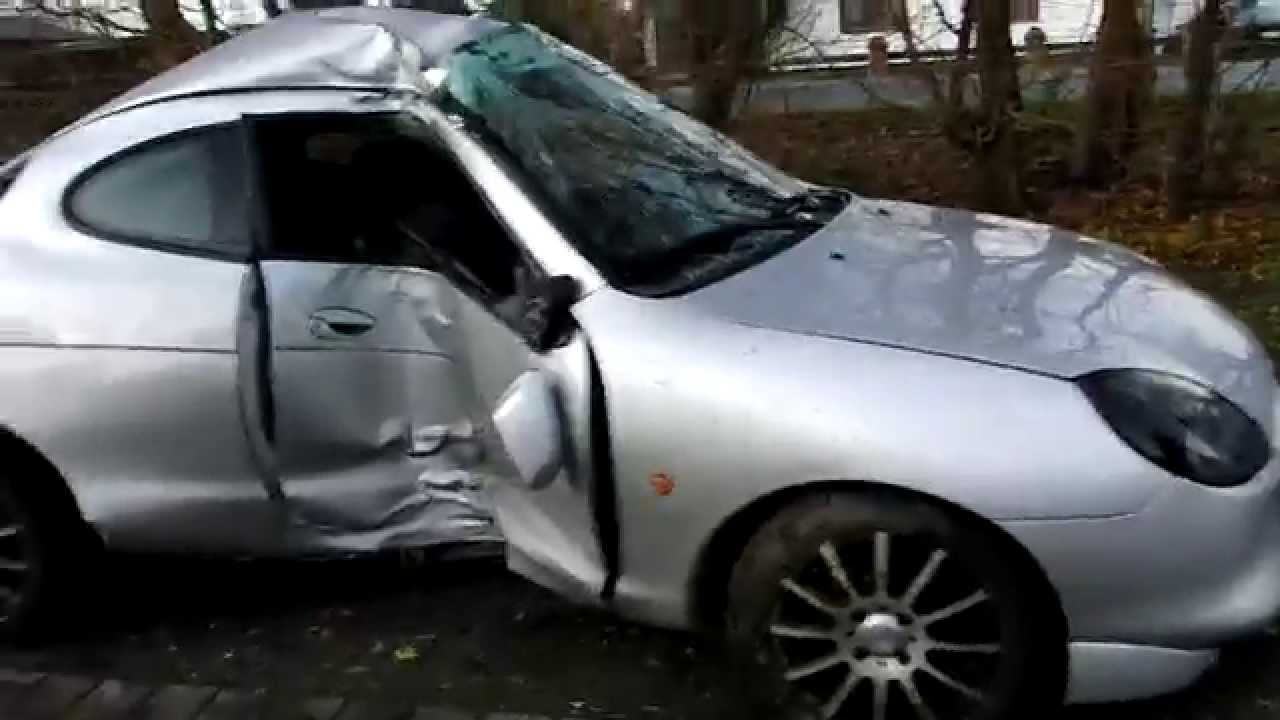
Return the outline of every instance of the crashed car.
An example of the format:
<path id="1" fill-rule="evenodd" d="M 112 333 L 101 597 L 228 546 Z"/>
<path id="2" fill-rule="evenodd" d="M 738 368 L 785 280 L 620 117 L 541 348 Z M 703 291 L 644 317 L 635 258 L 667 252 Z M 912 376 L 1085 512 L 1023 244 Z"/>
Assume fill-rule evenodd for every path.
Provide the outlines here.
<path id="1" fill-rule="evenodd" d="M 653 625 L 721 633 L 762 707 L 832 718 L 1028 718 L 1055 704 L 1140 698 L 1184 687 L 1214 662 L 1220 644 L 1263 627 L 1280 608 L 1280 513 L 1277 508 L 1276 383 L 1266 351 L 1233 317 L 1150 262 L 1121 248 L 1019 220 L 866 198 L 793 179 L 539 30 L 480 18 L 354 7 L 288 15 L 221 46 L 111 102 L 5 167 L 0 213 L 0 416 L 6 465 L 0 492 L 0 574 L 10 630 L 38 622 L 90 543 L 130 550 L 278 555 L 504 541 L 512 569 L 569 597 Z"/>

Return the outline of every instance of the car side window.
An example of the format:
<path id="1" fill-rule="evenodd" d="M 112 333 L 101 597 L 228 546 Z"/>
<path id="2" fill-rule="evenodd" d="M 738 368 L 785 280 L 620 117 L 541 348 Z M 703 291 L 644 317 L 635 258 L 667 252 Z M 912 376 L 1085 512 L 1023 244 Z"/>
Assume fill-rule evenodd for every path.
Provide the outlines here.
<path id="1" fill-rule="evenodd" d="M 258 118 L 253 125 L 262 173 L 270 258 L 415 267 L 438 271 L 491 307 L 514 298 L 532 267 L 460 168 L 425 136 L 415 120 L 395 114 L 327 114 Z"/>
<path id="2" fill-rule="evenodd" d="M 243 156 L 239 133 L 229 126 L 183 134 L 137 147 L 94 167 L 72 187 L 66 207 L 71 220 L 88 232 L 113 240 L 208 255 L 244 258 L 250 254 L 252 239 L 246 219 L 242 167 L 238 161 Z"/>

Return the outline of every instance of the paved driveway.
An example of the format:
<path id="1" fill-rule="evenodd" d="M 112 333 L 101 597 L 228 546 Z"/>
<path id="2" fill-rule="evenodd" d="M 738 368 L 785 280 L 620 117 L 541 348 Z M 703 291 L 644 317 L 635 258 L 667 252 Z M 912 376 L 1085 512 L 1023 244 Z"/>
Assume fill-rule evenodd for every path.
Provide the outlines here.
<path id="1" fill-rule="evenodd" d="M 253 718 L 503 720 L 526 718 L 741 718 L 733 684 L 721 669 L 716 648 L 689 636 L 630 626 L 598 613 L 577 609 L 510 575 L 492 560 L 406 566 L 398 558 L 322 563 L 131 559 L 116 559 L 100 569 L 95 591 L 80 599 L 74 618 L 55 640 L 38 648 L 0 650 L 0 718 L 11 720 L 62 717 L 90 720 L 122 718 L 249 720 Z M 1221 668 L 1193 692 L 1155 703 L 1072 709 L 1065 720 L 1280 720 L 1280 640 L 1262 636 L 1230 650 Z"/>

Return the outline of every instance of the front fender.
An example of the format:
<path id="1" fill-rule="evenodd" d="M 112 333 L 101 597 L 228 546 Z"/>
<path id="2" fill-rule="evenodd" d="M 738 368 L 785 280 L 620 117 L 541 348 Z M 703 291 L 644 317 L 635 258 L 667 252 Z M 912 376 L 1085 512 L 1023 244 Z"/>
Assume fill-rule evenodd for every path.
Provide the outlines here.
<path id="1" fill-rule="evenodd" d="M 1160 490 L 1168 478 L 1118 440 L 1072 383 L 1023 371 L 896 348 L 740 326 L 702 312 L 679 300 L 643 300 L 606 289 L 585 300 L 576 311 L 598 355 L 608 405 L 622 539 L 618 610 L 646 621 L 683 628 L 692 622 L 690 591 L 699 555 L 719 527 L 754 500 L 792 486 L 838 479 L 886 484 L 941 498 L 994 521 L 1112 517 L 1139 512 Z M 661 472 L 671 484 L 651 482 Z"/>

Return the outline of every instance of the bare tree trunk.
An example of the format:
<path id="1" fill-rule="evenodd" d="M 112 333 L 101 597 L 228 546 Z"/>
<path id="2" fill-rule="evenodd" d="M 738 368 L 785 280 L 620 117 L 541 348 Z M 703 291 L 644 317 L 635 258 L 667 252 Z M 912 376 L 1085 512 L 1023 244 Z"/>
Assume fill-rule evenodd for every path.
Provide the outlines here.
<path id="1" fill-rule="evenodd" d="M 1021 110 L 1021 94 L 1017 76 L 1017 66 L 1010 33 L 1011 9 L 1009 0 L 970 0 L 978 3 L 978 66 L 981 85 L 981 119 L 978 124 L 976 157 L 982 182 L 983 204 L 992 212 L 1016 215 L 1025 212 L 1015 114 Z"/>
<path id="2" fill-rule="evenodd" d="M 733 1 L 724 3 L 701 0 L 681 0 L 690 38 L 690 77 L 693 93 L 693 115 L 713 127 L 725 127 L 731 119 L 735 104 L 743 84 L 768 61 L 770 34 L 786 22 L 787 3 L 777 0 L 762 2 Z"/>
<path id="3" fill-rule="evenodd" d="M 750 3 L 723 4 L 698 0 L 683 0 L 683 15 L 689 32 L 689 73 L 693 97 L 692 114 L 707 124 L 716 127 L 725 127 L 731 118 L 739 84 L 740 66 L 748 43 L 738 26 L 744 14 L 748 13 Z"/>
<path id="4" fill-rule="evenodd" d="M 497 0 L 488 7 L 491 14 L 513 22 L 530 23 L 565 42 L 607 62 L 625 74 L 633 73 L 644 65 L 644 51 L 638 15 L 634 5 L 631 10 L 604 0 Z"/>
<path id="5" fill-rule="evenodd" d="M 1187 93 L 1184 114 L 1174 132 L 1172 158 L 1167 177 L 1167 208 L 1170 219 L 1183 220 L 1190 216 L 1200 189 L 1200 179 L 1205 168 L 1208 116 L 1213 98 L 1217 64 L 1217 48 L 1220 35 L 1219 17 L 1221 10 L 1221 0 L 1206 0 L 1205 6 L 1192 22 L 1189 45 L 1186 51 L 1184 70 L 1187 82 Z"/>
<path id="6" fill-rule="evenodd" d="M 945 93 L 937 76 L 928 77 L 930 92 L 941 116 L 942 129 L 949 142 L 970 154 L 978 168 L 978 203 L 989 211 L 1017 216 L 1025 212 L 1025 204 L 1016 117 L 1022 106 L 1017 64 L 1010 33 L 1011 6 L 1008 0 L 965 0 L 959 26 L 948 26 L 956 35 L 957 49 L 948 71 Z M 975 28 L 977 32 L 976 61 L 980 90 L 976 108 L 972 105 L 967 83 L 974 69 L 971 59 Z M 918 65 L 918 54 L 908 26 L 900 22 L 899 30 L 905 38 L 908 56 L 913 66 Z M 932 75 L 934 69 L 921 67 L 922 72 Z"/>
<path id="7" fill-rule="evenodd" d="M 205 26 L 206 43 L 211 46 L 217 43 L 219 34 L 218 25 L 218 16 L 212 0 L 200 0 L 200 6 Z"/>
<path id="8" fill-rule="evenodd" d="M 148 26 L 147 42 L 149 46 L 151 61 L 157 66 L 152 70 L 159 71 L 181 63 L 198 53 L 205 47 L 201 34 L 192 25 L 187 22 L 180 9 L 178 0 L 142 0 L 141 9 Z"/>
<path id="9" fill-rule="evenodd" d="M 966 0 L 963 9 L 963 13 L 958 32 L 956 57 L 948 80 L 948 105 L 954 111 L 963 107 L 965 101 L 964 90 L 964 81 L 970 70 L 970 60 L 976 11 L 976 5 L 980 0 Z"/>
<path id="10" fill-rule="evenodd" d="M 971 58 L 976 17 L 980 0 L 965 0 L 962 10 L 962 18 L 957 31 L 957 48 L 955 57 L 948 70 L 945 97 L 935 101 L 941 102 L 943 132 L 950 142 L 972 153 L 978 152 L 978 129 L 980 121 L 977 114 L 967 105 L 966 82 L 973 69 Z M 935 72 L 929 68 L 922 68 L 924 72 L 932 76 Z M 941 95 L 940 91 L 935 91 L 935 95 Z"/>
<path id="11" fill-rule="evenodd" d="M 1139 20 L 1140 0 L 1106 0 L 1098 40 L 1091 67 L 1085 119 L 1080 138 L 1076 168 L 1077 177 L 1091 183 L 1101 183 L 1113 176 L 1136 148 L 1142 123 L 1152 90 L 1153 72 L 1149 37 Z"/>

